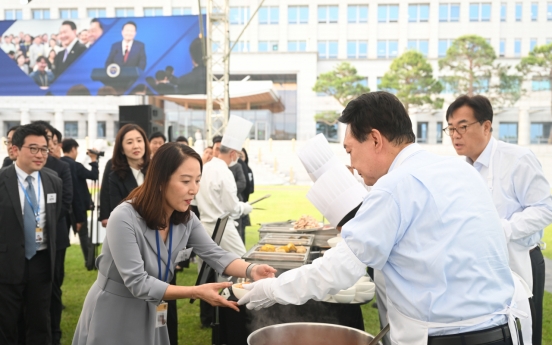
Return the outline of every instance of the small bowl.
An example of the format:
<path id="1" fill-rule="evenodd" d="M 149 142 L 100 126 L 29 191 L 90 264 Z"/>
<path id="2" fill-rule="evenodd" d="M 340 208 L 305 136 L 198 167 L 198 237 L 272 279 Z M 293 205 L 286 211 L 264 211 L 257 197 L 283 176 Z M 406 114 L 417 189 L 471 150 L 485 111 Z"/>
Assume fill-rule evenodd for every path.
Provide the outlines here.
<path id="1" fill-rule="evenodd" d="M 375 284 L 370 282 L 362 282 L 360 283 L 356 283 L 355 286 L 357 292 L 361 292 L 374 291 L 375 289 Z"/>
<path id="2" fill-rule="evenodd" d="M 363 303 L 365 302 L 373 299 L 375 294 L 375 291 L 371 291 L 367 292 L 357 292 L 355 296 L 355 300 L 361 303 Z"/>
<path id="3" fill-rule="evenodd" d="M 357 283 L 366 282 L 372 282 L 371 278 L 368 276 L 364 276 L 360 278 Z"/>
<path id="4" fill-rule="evenodd" d="M 337 294 L 332 296 L 334 300 L 338 303 L 346 304 L 350 303 L 354 300 L 355 296 L 354 294 L 352 295 L 344 295 L 340 293 Z"/>
<path id="5" fill-rule="evenodd" d="M 352 295 L 354 296 L 356 292 L 356 289 L 354 285 L 353 287 L 347 288 L 349 289 L 341 290 L 337 293 L 339 294 L 346 295 Z"/>
<path id="6" fill-rule="evenodd" d="M 341 237 L 334 237 L 327 240 L 328 245 L 331 247 L 336 247 L 339 242 L 343 241 L 343 238 Z"/>
<path id="7" fill-rule="evenodd" d="M 245 294 L 249 292 L 249 291 L 242 288 L 236 287 L 236 286 L 240 284 L 233 284 L 232 287 L 232 292 L 236 298 L 241 299 Z"/>

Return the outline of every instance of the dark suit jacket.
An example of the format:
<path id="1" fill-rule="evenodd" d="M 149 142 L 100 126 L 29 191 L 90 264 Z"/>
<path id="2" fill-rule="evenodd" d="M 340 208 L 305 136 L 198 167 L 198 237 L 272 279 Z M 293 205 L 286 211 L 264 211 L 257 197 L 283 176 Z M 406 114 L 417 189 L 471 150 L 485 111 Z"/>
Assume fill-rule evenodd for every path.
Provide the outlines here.
<path id="1" fill-rule="evenodd" d="M 113 210 L 113 209 L 119 205 L 123 199 L 127 197 L 130 193 L 133 190 L 138 186 L 137 182 L 132 172 L 129 167 L 129 170 L 126 174 L 125 178 L 123 180 L 115 171 L 111 171 L 109 175 L 109 185 L 110 207 L 110 214 Z M 146 169 L 142 169 L 142 173 L 146 176 Z"/>
<path id="2" fill-rule="evenodd" d="M 0 283 L 5 284 L 19 284 L 23 282 L 25 267 L 25 238 L 23 226 L 23 219 L 20 198 L 20 190 L 14 165 L 10 166 L 0 170 L 0 275 Z M 61 213 L 61 203 L 46 203 L 46 228 L 48 232 L 48 244 L 50 253 L 51 275 L 53 280 L 56 252 L 56 232 L 59 216 Z M 58 201 L 62 199 L 62 181 L 56 175 L 56 173 L 47 168 L 41 169 L 41 179 L 44 190 L 44 199 L 49 194 L 55 193 Z"/>
<path id="3" fill-rule="evenodd" d="M 189 73 L 182 76 L 178 79 L 178 89 L 179 93 L 184 95 L 189 94 L 206 94 L 206 70 L 205 66 L 197 66 Z"/>
<path id="4" fill-rule="evenodd" d="M 65 49 L 59 52 L 56 56 L 54 60 L 55 69 L 54 72 L 55 76 L 58 77 L 87 49 L 86 46 L 81 43 L 77 39 L 77 41 L 69 53 L 64 63 L 63 59 L 65 54 Z"/>
<path id="5" fill-rule="evenodd" d="M 9 156 L 4 159 L 1 169 L 2 168 L 9 166 L 13 164 L 13 162 L 9 157 Z"/>
<path id="6" fill-rule="evenodd" d="M 117 42 L 112 45 L 110 53 L 105 63 L 105 67 L 106 67 L 113 63 L 117 64 L 121 67 L 137 67 L 141 69 L 141 70 L 145 70 L 147 63 L 145 48 L 144 43 L 134 40 L 128 57 L 126 63 L 124 61 L 124 57 L 125 53 L 123 50 L 123 45 L 122 41 Z"/>
<path id="7" fill-rule="evenodd" d="M 100 193 L 100 200 L 99 221 L 104 220 L 109 218 L 112 209 L 110 207 L 109 183 L 109 175 L 111 171 L 112 163 L 110 158 L 106 163 L 102 178 Z"/>
<path id="8" fill-rule="evenodd" d="M 154 88 L 156 92 L 161 95 L 172 95 L 176 94 L 177 88 L 175 85 L 168 83 L 162 83 L 155 85 L 155 87 Z"/>
<path id="9" fill-rule="evenodd" d="M 92 209 L 92 204 L 93 204 L 90 192 L 88 187 L 87 180 L 98 180 L 99 176 L 98 163 L 94 162 L 89 163 L 92 169 L 90 170 L 86 169 L 81 163 L 77 162 L 76 163 L 78 182 L 78 198 L 80 198 L 81 202 L 84 207 L 85 212 Z"/>
<path id="10" fill-rule="evenodd" d="M 45 167 L 54 171 L 62 181 L 62 198 L 57 200 L 61 201 L 62 210 L 57 223 L 57 227 L 56 246 L 57 250 L 65 249 L 70 246 L 69 235 L 69 229 L 67 228 L 66 217 L 69 217 L 73 198 L 73 186 L 70 168 L 68 164 L 58 159 L 51 156 L 48 156 Z"/>
<path id="11" fill-rule="evenodd" d="M 73 188 L 73 195 L 71 207 L 71 212 L 74 216 L 75 222 L 80 223 L 86 220 L 85 216 L 86 216 L 85 212 L 84 205 L 81 201 L 78 190 L 78 183 L 76 163 L 72 158 L 65 156 L 60 158 L 60 160 L 68 164 L 70 168 Z"/>

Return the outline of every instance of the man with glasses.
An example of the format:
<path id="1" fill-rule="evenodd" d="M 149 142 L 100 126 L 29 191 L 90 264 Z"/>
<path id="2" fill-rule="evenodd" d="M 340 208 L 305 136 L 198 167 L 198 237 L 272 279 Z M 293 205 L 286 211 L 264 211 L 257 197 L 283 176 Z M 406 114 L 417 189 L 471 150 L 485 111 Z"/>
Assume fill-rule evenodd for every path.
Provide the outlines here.
<path id="1" fill-rule="evenodd" d="M 11 148 L 12 144 L 12 140 L 13 134 L 19 127 L 20 126 L 14 126 L 9 129 L 7 133 L 7 137 L 4 143 L 7 149 L 8 157 L 5 158 L 3 162 L 2 167 L 3 168 L 10 165 L 15 161 L 17 157 L 13 152 Z"/>
<path id="2" fill-rule="evenodd" d="M 62 182 L 53 171 L 43 168 L 49 152 L 46 133 L 43 127 L 33 124 L 29 124 L 21 127 L 13 133 L 11 148 L 18 159 L 11 166 L 0 170 L 0 203 L 2 207 L 0 214 L 0 273 L 0 344 L 50 344 L 50 309 L 51 289 L 55 263 L 56 245 L 56 228 L 61 209 Z M 18 339 L 20 334 L 24 334 L 25 340 Z M 22 322 L 17 322 L 21 316 Z"/>
<path id="3" fill-rule="evenodd" d="M 540 246 L 544 228 L 552 222 L 552 198 L 550 194 L 550 186 L 543 173 L 542 167 L 535 155 L 528 149 L 493 139 L 492 132 L 493 109 L 489 99 L 479 95 L 471 97 L 465 95 L 456 99 L 448 108 L 446 114 L 448 125 L 443 131 L 451 137 L 453 146 L 458 154 L 466 156 L 466 160 L 479 172 L 492 195 L 493 201 L 501 219 L 503 231 L 508 244 L 510 268 L 525 280 L 533 292 L 534 312 L 532 345 L 540 345 L 542 340 L 542 321 L 545 268 Z"/>

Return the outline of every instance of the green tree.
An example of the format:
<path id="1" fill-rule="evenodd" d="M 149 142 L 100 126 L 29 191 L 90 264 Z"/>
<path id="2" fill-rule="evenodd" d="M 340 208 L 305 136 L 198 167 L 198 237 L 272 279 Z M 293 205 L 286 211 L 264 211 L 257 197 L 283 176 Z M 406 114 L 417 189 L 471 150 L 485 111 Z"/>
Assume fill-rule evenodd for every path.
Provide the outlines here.
<path id="1" fill-rule="evenodd" d="M 495 79 L 498 80 L 496 84 L 492 86 L 493 90 L 493 93 L 490 97 L 493 102 L 499 105 L 513 106 L 526 92 L 526 90 L 522 88 L 523 77 L 521 74 L 510 71 L 516 69 L 511 66 L 496 64 L 494 71 L 496 75 Z"/>
<path id="2" fill-rule="evenodd" d="M 443 79 L 453 87 L 456 94 L 465 94 L 472 96 L 476 93 L 483 87 L 487 87 L 493 72 L 493 64 L 496 58 L 495 52 L 491 45 L 482 37 L 475 35 L 466 35 L 458 38 L 453 41 L 447 52 L 445 57 L 439 60 L 439 68 L 447 74 Z"/>
<path id="3" fill-rule="evenodd" d="M 321 74 L 313 88 L 313 91 L 318 92 L 325 93 L 333 97 L 344 107 L 352 100 L 361 95 L 370 91 L 369 87 L 363 86 L 360 82 L 365 78 L 358 75 L 356 68 L 347 62 L 343 62 L 332 71 Z"/>
<path id="4" fill-rule="evenodd" d="M 422 54 L 416 51 L 410 50 L 393 60 L 388 72 L 386 72 L 381 81 L 380 88 L 395 93 L 408 111 L 410 107 L 414 105 L 421 106 L 428 104 L 436 108 L 442 108 L 443 104 L 443 99 L 436 97 L 442 92 L 442 86 L 437 80 L 433 78 L 433 68 Z"/>
<path id="5" fill-rule="evenodd" d="M 548 79 L 550 87 L 551 95 L 552 97 L 552 43 L 544 45 L 536 46 L 529 54 L 529 56 L 522 58 L 519 65 L 517 67 L 519 71 L 523 74 L 527 76 L 536 76 Z M 552 98 L 551 100 L 551 111 L 552 109 Z"/>

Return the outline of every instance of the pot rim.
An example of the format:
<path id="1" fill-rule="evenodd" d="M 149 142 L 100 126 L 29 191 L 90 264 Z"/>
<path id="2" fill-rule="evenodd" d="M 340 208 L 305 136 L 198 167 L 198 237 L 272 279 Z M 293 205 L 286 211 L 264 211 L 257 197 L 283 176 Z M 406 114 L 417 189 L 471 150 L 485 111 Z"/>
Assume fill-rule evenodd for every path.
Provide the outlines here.
<path id="1" fill-rule="evenodd" d="M 346 326 L 327 323 L 311 322 L 293 322 L 289 323 L 284 323 L 266 326 L 255 331 L 250 334 L 247 339 L 247 343 L 250 344 L 250 340 L 257 334 L 266 329 L 274 329 L 288 327 L 291 325 L 316 326 L 321 326 L 333 328 L 338 328 L 345 329 L 350 331 L 354 331 L 363 335 L 366 335 L 373 338 L 375 337 L 371 334 L 351 327 Z"/>

